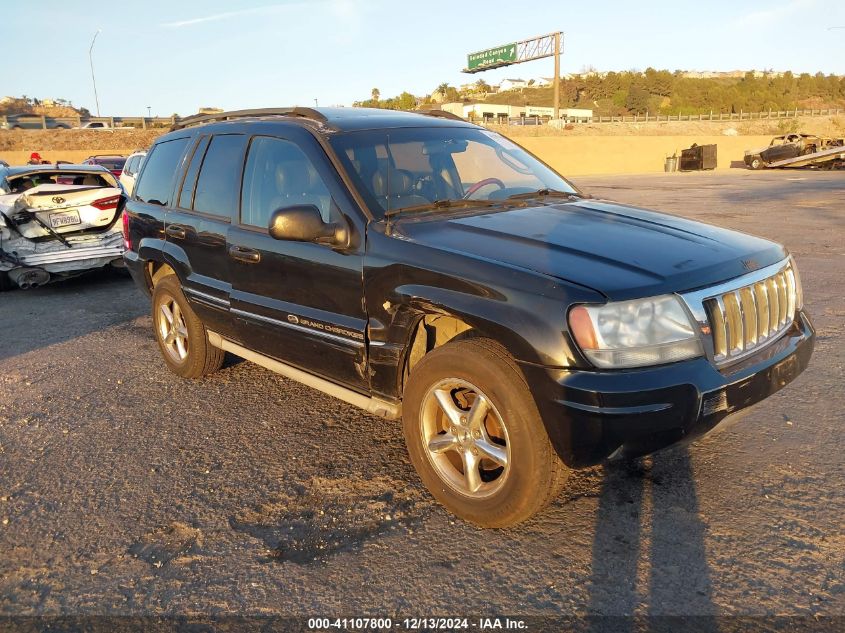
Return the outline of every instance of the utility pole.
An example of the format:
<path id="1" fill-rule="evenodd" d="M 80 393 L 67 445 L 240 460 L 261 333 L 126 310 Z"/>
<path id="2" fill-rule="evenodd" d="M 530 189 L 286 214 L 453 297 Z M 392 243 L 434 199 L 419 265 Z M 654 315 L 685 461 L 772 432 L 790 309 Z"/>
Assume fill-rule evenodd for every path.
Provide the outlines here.
<path id="1" fill-rule="evenodd" d="M 100 115 L 100 111 L 98 98 L 95 77 L 94 70 L 92 53 L 95 42 L 98 35 L 102 30 L 98 29 L 93 38 L 91 44 L 89 48 L 89 61 L 91 70 L 93 87 L 95 96 L 96 109 L 98 118 Z"/>
<path id="2" fill-rule="evenodd" d="M 553 81 L 554 103 L 554 119 L 559 120 L 560 102 L 560 51 L 561 43 L 560 32 L 556 32 L 554 35 L 554 76 Z"/>

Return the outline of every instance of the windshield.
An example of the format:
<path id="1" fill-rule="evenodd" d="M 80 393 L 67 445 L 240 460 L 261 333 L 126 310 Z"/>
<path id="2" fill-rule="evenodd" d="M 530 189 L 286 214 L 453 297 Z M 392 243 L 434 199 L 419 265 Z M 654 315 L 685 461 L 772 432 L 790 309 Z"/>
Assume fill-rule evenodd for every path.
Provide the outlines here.
<path id="1" fill-rule="evenodd" d="M 330 140 L 332 145 L 376 217 L 410 207 L 423 207 L 447 200 L 505 200 L 514 195 L 553 191 L 576 194 L 577 189 L 548 167 L 515 144 L 499 134 L 478 128 L 434 127 L 360 131 L 337 135 Z"/>

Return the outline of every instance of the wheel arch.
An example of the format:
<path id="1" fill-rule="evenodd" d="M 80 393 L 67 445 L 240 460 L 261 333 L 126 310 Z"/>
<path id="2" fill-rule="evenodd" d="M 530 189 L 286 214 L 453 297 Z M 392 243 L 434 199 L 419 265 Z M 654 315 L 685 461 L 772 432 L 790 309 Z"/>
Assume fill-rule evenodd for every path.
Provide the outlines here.
<path id="1" fill-rule="evenodd" d="M 419 310 L 413 317 L 402 355 L 397 378 L 398 393 L 401 397 L 407 380 L 414 368 L 425 355 L 451 342 L 475 338 L 486 338 L 498 341 L 513 358 L 537 362 L 536 353 L 531 344 L 516 331 L 506 326 L 472 314 L 440 309 Z"/>

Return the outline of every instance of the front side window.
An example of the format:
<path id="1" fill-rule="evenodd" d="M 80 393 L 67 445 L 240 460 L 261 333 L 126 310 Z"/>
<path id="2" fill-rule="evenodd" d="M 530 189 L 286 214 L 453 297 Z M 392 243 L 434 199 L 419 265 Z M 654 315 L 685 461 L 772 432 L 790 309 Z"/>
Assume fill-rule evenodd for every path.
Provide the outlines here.
<path id="1" fill-rule="evenodd" d="M 318 208 L 324 221 L 331 222 L 334 212 L 329 190 L 310 159 L 295 143 L 283 139 L 259 136 L 253 139 L 250 145 L 244 173 L 241 209 L 241 224 L 259 227 L 267 227 L 272 213 L 281 208 L 297 205 L 313 205 Z"/>
<path id="2" fill-rule="evenodd" d="M 563 178 L 524 150 L 501 135 L 477 128 L 431 127 L 352 132 L 338 135 L 330 141 L 377 217 L 386 211 L 429 204 L 435 201 L 468 199 L 479 200 L 504 200 L 511 196 L 547 189 L 569 193 L 577 193 L 576 189 Z"/>
<path id="3" fill-rule="evenodd" d="M 163 206 L 170 206 L 175 176 L 179 167 L 179 163 L 188 143 L 189 139 L 185 137 L 163 142 L 156 144 L 151 151 L 146 162 L 139 182 L 135 190 L 135 197 L 140 201 Z"/>
<path id="4" fill-rule="evenodd" d="M 211 140 L 202 162 L 194 196 L 193 210 L 225 217 L 232 217 L 233 211 L 237 209 L 241 170 L 246 142 L 246 137 L 242 135 L 215 135 Z"/>

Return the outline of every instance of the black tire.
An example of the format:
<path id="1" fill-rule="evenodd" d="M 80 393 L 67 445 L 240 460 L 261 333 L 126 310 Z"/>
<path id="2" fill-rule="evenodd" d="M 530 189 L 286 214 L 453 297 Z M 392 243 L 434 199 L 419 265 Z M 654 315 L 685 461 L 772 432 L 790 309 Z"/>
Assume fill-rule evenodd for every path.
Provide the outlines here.
<path id="1" fill-rule="evenodd" d="M 209 344 L 205 327 L 190 307 L 182 291 L 178 278 L 173 274 L 160 280 L 153 290 L 152 305 L 152 313 L 154 334 L 164 361 L 172 372 L 184 378 L 198 378 L 218 370 L 223 364 L 225 352 Z M 175 336 L 172 342 L 167 341 L 163 332 L 175 319 L 179 330 L 184 330 L 185 336 Z M 170 312 L 171 320 L 167 321 L 164 305 Z M 183 340 L 181 346 L 176 340 Z"/>
<path id="2" fill-rule="evenodd" d="M 424 484 L 436 499 L 456 516 L 483 527 L 505 527 L 517 524 L 535 515 L 553 501 L 568 478 L 569 471 L 555 452 L 521 370 L 503 347 L 491 340 L 478 338 L 449 343 L 425 355 L 413 369 L 406 386 L 403 405 L 403 428 L 410 458 Z M 486 479 L 496 474 L 496 463 L 484 457 L 486 448 L 478 456 L 483 487 L 491 487 L 485 497 L 462 489 L 449 476 L 449 465 L 465 472 L 469 450 L 478 457 L 476 445 L 449 441 L 453 433 L 467 441 L 471 425 L 443 430 L 437 435 L 430 435 L 430 420 L 437 417 L 430 411 L 439 411 L 439 420 L 448 425 L 445 409 L 438 409 L 437 388 L 442 385 L 441 394 L 451 393 L 452 403 L 468 414 L 459 420 L 466 423 L 471 408 L 462 408 L 459 403 L 462 391 L 449 391 L 453 380 L 476 387 L 492 406 L 489 410 L 495 421 L 501 419 L 506 430 L 498 434 L 507 438 L 505 443 L 486 429 L 477 446 L 488 439 L 499 442 L 496 447 L 508 453 L 507 465 L 491 482 Z M 430 441 L 427 437 L 445 438 L 450 447 L 434 454 L 429 451 Z M 489 424 L 490 417 L 484 417 L 485 425 Z"/>

